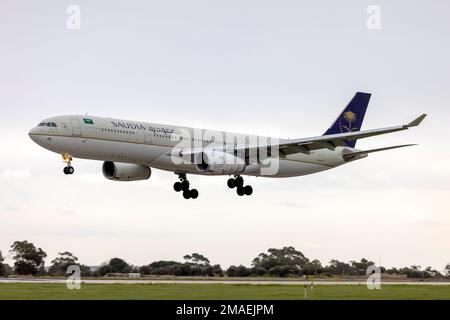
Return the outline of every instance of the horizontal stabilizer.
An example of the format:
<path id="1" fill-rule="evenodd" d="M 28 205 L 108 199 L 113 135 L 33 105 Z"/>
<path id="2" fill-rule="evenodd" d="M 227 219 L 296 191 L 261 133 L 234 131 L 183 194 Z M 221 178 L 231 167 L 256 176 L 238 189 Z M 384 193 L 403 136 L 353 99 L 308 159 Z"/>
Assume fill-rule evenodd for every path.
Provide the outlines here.
<path id="1" fill-rule="evenodd" d="M 362 155 L 366 155 L 369 153 L 377 152 L 382 151 L 393 149 L 406 147 L 410 146 L 414 146 L 417 144 L 404 144 L 406 145 L 401 145 L 386 147 L 368 150 L 354 152 L 346 154 L 343 155 L 344 160 L 347 161 L 351 160 L 356 157 Z"/>

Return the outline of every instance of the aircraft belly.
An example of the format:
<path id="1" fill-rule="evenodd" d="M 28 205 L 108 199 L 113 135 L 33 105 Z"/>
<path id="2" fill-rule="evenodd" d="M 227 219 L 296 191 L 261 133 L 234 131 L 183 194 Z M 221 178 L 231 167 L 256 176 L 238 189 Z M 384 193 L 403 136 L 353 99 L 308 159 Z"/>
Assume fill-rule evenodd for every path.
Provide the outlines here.
<path id="1" fill-rule="evenodd" d="M 59 153 L 69 153 L 74 157 L 94 160 L 124 162 L 141 164 L 160 169 L 177 172 L 184 172 L 192 174 L 214 175 L 214 173 L 206 172 L 199 172 L 196 166 L 192 164 L 179 164 L 172 161 L 169 147 L 136 143 L 103 140 L 78 137 L 73 137 L 55 136 L 47 137 L 43 136 L 41 145 L 47 149 Z M 242 173 L 245 175 L 271 177 L 289 177 L 306 175 L 330 169 L 332 167 L 324 164 L 298 160 L 281 159 L 275 162 L 269 170 L 258 170 L 254 172 L 250 171 Z"/>
<path id="2" fill-rule="evenodd" d="M 278 170 L 273 169 L 268 172 L 270 174 L 266 174 L 262 171 L 260 176 L 269 177 L 273 177 L 275 178 L 280 177 L 290 177 L 306 175 L 315 173 L 326 170 L 330 169 L 333 167 L 322 164 L 309 162 L 304 162 L 282 159 L 279 160 Z M 270 171 L 274 171 L 276 173 L 272 175 Z"/>
<path id="3" fill-rule="evenodd" d="M 159 156 L 167 150 L 167 147 L 158 146 L 135 143 L 113 141 L 72 137 L 63 137 L 53 136 L 50 144 L 45 148 L 58 153 L 68 153 L 75 157 L 89 159 L 108 161 L 126 162 L 131 163 L 147 164 Z"/>

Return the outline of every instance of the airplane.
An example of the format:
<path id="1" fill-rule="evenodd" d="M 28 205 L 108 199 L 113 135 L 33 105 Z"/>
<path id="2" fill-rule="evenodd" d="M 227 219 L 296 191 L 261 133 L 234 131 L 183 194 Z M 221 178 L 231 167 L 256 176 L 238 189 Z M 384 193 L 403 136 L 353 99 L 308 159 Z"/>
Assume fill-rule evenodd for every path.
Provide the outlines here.
<path id="1" fill-rule="evenodd" d="M 40 146 L 61 155 L 65 164 L 63 173 L 70 176 L 75 172 L 72 164 L 73 158 L 79 158 L 103 161 L 102 171 L 105 178 L 116 181 L 134 181 L 150 179 L 152 168 L 175 172 L 179 180 L 173 184 L 174 191 L 182 192 L 184 199 L 196 199 L 199 194 L 198 189 L 191 189 L 187 174 L 229 176 L 227 184 L 230 189 L 236 188 L 238 196 L 250 195 L 254 192 L 252 186 L 244 184 L 243 176 L 271 177 L 276 178 L 301 176 L 315 173 L 334 168 L 366 157 L 371 153 L 410 146 L 415 144 L 398 145 L 367 150 L 355 149 L 356 140 L 375 136 L 405 130 L 419 125 L 427 114 L 423 114 L 407 124 L 371 130 L 360 130 L 371 97 L 371 93 L 357 92 L 337 118 L 323 135 L 305 138 L 291 139 L 276 138 L 161 124 L 82 115 L 55 116 L 44 120 L 29 131 L 30 138 Z"/>

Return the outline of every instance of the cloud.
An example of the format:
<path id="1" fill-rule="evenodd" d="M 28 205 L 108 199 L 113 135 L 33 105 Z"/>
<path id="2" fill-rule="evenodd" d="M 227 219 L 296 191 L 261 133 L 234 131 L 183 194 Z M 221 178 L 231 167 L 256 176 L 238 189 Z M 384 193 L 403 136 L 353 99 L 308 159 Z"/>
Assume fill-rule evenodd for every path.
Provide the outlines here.
<path id="1" fill-rule="evenodd" d="M 94 183 L 103 182 L 105 178 L 103 176 L 100 171 L 99 173 L 85 174 L 79 174 L 75 177 L 78 179 L 85 182 Z"/>
<path id="2" fill-rule="evenodd" d="M 26 170 L 5 170 L 0 173 L 0 178 L 3 179 L 14 179 L 18 180 L 27 179 L 31 177 L 31 175 L 30 171 Z"/>
<path id="3" fill-rule="evenodd" d="M 68 216 L 72 216 L 76 214 L 77 213 L 73 210 L 60 210 L 57 212 L 61 215 Z"/>
<path id="4" fill-rule="evenodd" d="M 304 204 L 305 203 L 301 203 L 290 201 L 286 201 L 282 203 L 282 205 L 287 207 L 294 208 L 308 208 L 308 205 Z"/>

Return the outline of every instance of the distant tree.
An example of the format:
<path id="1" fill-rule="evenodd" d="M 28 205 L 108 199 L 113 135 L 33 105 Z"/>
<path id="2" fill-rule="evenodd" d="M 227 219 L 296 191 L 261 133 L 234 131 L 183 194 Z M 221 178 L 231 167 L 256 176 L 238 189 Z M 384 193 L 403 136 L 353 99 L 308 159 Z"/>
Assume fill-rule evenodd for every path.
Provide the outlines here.
<path id="1" fill-rule="evenodd" d="M 212 276 L 216 276 L 223 277 L 224 275 L 223 271 L 220 265 L 218 264 L 211 266 L 212 270 L 212 273 L 208 275 Z"/>
<path id="2" fill-rule="evenodd" d="M 261 253 L 253 260 L 252 265 L 256 268 L 263 268 L 270 271 L 271 269 L 276 268 L 277 272 L 281 271 L 280 267 L 290 267 L 282 270 L 291 270 L 288 272 L 293 272 L 298 273 L 305 265 L 309 263 L 309 259 L 304 256 L 302 252 L 298 251 L 293 247 L 291 246 L 288 247 L 284 247 L 281 249 L 276 249 L 274 248 L 268 249 L 268 253 Z"/>
<path id="3" fill-rule="evenodd" d="M 150 275 L 151 273 L 151 268 L 147 265 L 143 265 L 145 266 L 141 266 L 139 269 L 139 273 L 141 273 L 143 275 Z"/>
<path id="4" fill-rule="evenodd" d="M 238 265 L 240 266 L 230 266 L 227 270 L 226 272 L 229 277 L 246 277 L 251 275 L 251 269 L 248 268 L 242 265 Z"/>
<path id="5" fill-rule="evenodd" d="M 52 264 L 48 270 L 48 274 L 51 275 L 66 276 L 67 272 L 69 266 L 74 265 L 79 266 L 82 277 L 86 277 L 93 276 L 89 266 L 83 265 L 78 262 L 78 258 L 71 253 L 66 251 L 67 252 L 58 253 L 58 255 L 55 259 L 51 261 Z"/>
<path id="6" fill-rule="evenodd" d="M 316 259 L 312 261 L 305 264 L 302 269 L 302 273 L 305 275 L 309 275 L 320 274 L 322 273 L 324 268 L 319 260 Z"/>
<path id="7" fill-rule="evenodd" d="M 450 262 L 449 265 L 448 263 L 444 269 L 445 275 L 446 276 L 448 276 L 446 277 L 450 276 Z"/>
<path id="8" fill-rule="evenodd" d="M 101 276 L 107 275 L 109 273 L 128 273 L 132 271 L 134 269 L 127 262 L 120 258 L 113 258 L 106 264 L 101 265 L 97 271 L 97 273 Z"/>
<path id="9" fill-rule="evenodd" d="M 181 263 L 180 262 L 172 261 L 156 261 L 149 264 L 149 267 L 152 269 L 154 269 L 167 267 L 171 267 L 177 265 L 181 265 Z"/>
<path id="10" fill-rule="evenodd" d="M 175 265 L 173 265 L 171 273 L 169 273 L 170 275 L 181 276 L 188 276 L 193 275 L 192 272 L 192 266 L 188 264 L 184 263 L 179 263 Z"/>
<path id="11" fill-rule="evenodd" d="M 113 273 L 127 273 L 132 271 L 132 267 L 126 262 L 122 259 L 118 258 L 112 258 L 109 263 L 110 266 Z"/>
<path id="12" fill-rule="evenodd" d="M 357 270 L 349 264 L 348 264 L 335 259 L 331 260 L 327 267 L 325 269 L 326 272 L 332 275 L 353 275 L 357 274 Z"/>
<path id="13" fill-rule="evenodd" d="M 395 267 L 391 267 L 393 268 L 386 269 L 386 273 L 389 274 L 401 274 L 399 269 Z"/>
<path id="14" fill-rule="evenodd" d="M 297 276 L 301 274 L 301 269 L 297 266 L 285 265 L 281 265 L 283 266 L 276 266 L 268 270 L 269 274 L 273 276 L 284 277 L 291 275 Z"/>
<path id="15" fill-rule="evenodd" d="M 153 262 L 148 265 L 148 274 L 159 275 L 188 275 L 189 273 L 189 266 L 185 266 L 185 268 L 181 263 L 174 261 L 155 261 L 157 262 Z"/>
<path id="16" fill-rule="evenodd" d="M 84 277 L 90 277 L 94 275 L 94 273 L 92 272 L 90 267 L 86 265 L 83 264 L 79 264 L 80 269 L 81 273 L 81 276 Z"/>
<path id="17" fill-rule="evenodd" d="M 66 251 L 67 252 L 58 253 L 58 256 L 51 262 L 52 264 L 49 269 L 48 273 L 52 275 L 65 275 L 68 267 L 71 265 L 79 265 L 78 260 L 78 258 L 71 253 Z"/>
<path id="18" fill-rule="evenodd" d="M 10 275 L 14 274 L 14 269 L 10 266 L 7 264 L 3 264 L 4 272 L 3 276 L 6 277 Z"/>
<path id="19" fill-rule="evenodd" d="M 251 269 L 248 268 L 242 265 L 239 265 L 237 268 L 237 276 L 240 277 L 247 277 L 251 275 Z"/>
<path id="20" fill-rule="evenodd" d="M 6 269 L 3 263 L 4 261 L 4 259 L 2 255 L 2 253 L 0 250 L 0 277 L 4 277 L 6 274 Z"/>
<path id="21" fill-rule="evenodd" d="M 223 271 L 220 266 L 216 264 L 211 266 L 208 259 L 201 255 L 197 254 L 193 254 L 183 257 L 187 261 L 183 263 L 172 261 L 156 261 L 149 264 L 140 268 L 140 272 L 146 275 L 165 275 L 188 276 L 223 276 Z"/>
<path id="22" fill-rule="evenodd" d="M 104 276 L 108 274 L 108 273 L 112 273 L 110 265 L 107 263 L 103 263 L 103 264 L 99 266 L 100 267 L 96 270 L 96 274 L 99 276 Z"/>
<path id="23" fill-rule="evenodd" d="M 423 271 L 432 277 L 442 277 L 442 275 L 438 270 L 434 269 L 430 266 L 429 266 Z"/>
<path id="24" fill-rule="evenodd" d="M 409 268 L 405 267 L 406 268 L 401 268 L 400 271 L 403 274 L 407 274 L 405 275 L 409 278 L 420 278 L 420 279 L 436 277 L 443 276 L 437 270 L 433 270 L 431 267 L 427 267 L 425 270 L 421 270 L 421 267 L 417 265 L 414 265 Z"/>
<path id="25" fill-rule="evenodd" d="M 15 267 L 15 272 L 21 275 L 28 275 L 45 274 L 44 263 L 44 259 L 48 255 L 40 248 L 36 248 L 34 244 L 29 242 L 25 240 L 25 241 L 15 241 L 11 247 L 10 253 L 14 254 L 13 259 L 15 260 L 14 269 Z"/>
<path id="26" fill-rule="evenodd" d="M 266 269 L 263 267 L 253 267 L 252 272 L 254 274 L 258 276 L 263 276 L 267 274 L 268 273 L 267 269 Z"/>
<path id="27" fill-rule="evenodd" d="M 209 259 L 208 259 L 202 255 L 197 253 L 193 253 L 192 255 L 186 255 L 183 257 L 187 264 L 188 263 L 198 265 L 209 265 L 210 263 Z"/>
<path id="28" fill-rule="evenodd" d="M 352 261 L 350 261 L 350 263 L 353 269 L 356 273 L 358 275 L 366 275 L 366 272 L 370 265 L 375 265 L 375 263 L 364 258 L 362 258 L 360 262 Z"/>

